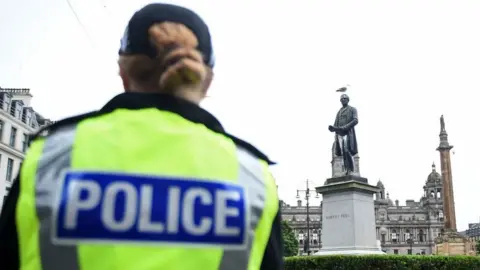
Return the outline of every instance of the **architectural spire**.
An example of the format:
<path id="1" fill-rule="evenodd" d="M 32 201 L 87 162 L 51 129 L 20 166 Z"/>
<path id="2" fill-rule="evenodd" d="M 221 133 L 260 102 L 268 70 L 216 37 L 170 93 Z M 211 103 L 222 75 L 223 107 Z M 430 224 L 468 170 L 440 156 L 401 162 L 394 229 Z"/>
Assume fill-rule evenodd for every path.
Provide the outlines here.
<path id="1" fill-rule="evenodd" d="M 448 135 L 445 128 L 445 123 L 443 115 L 440 118 L 440 123 L 441 127 L 439 136 L 440 138 L 440 143 L 437 149 L 440 153 L 441 172 L 443 184 L 443 189 L 442 187 L 443 195 L 443 204 L 445 220 L 445 229 L 453 231 L 456 231 L 456 221 L 455 206 L 453 189 L 452 174 L 450 151 L 453 147 L 449 144 L 448 139 Z"/>

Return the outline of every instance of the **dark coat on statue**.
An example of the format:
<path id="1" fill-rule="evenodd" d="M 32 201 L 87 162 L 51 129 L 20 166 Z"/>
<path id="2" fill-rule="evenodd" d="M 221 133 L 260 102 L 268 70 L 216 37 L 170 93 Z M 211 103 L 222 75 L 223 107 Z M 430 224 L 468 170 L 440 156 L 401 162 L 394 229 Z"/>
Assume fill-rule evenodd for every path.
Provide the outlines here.
<path id="1" fill-rule="evenodd" d="M 358 124 L 358 116 L 356 108 L 351 106 L 347 106 L 341 108 L 337 114 L 335 122 L 334 127 L 342 128 L 346 129 L 345 133 L 341 132 L 337 132 L 337 134 L 342 135 L 347 135 L 349 144 L 348 147 L 352 155 L 356 155 L 358 153 L 358 149 L 355 130 L 355 125 Z M 337 156 L 341 156 L 341 150 L 338 142 L 338 138 L 336 135 L 335 140 L 335 153 Z"/>

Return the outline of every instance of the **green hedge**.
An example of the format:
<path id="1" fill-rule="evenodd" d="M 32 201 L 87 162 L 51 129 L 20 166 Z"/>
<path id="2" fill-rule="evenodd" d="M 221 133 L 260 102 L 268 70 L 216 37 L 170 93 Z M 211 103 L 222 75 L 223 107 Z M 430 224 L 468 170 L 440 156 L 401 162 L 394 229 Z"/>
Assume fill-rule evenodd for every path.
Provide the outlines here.
<path id="1" fill-rule="evenodd" d="M 363 256 L 314 256 L 290 257 L 285 259 L 285 270 L 321 270 L 325 269 L 332 270 L 390 270 L 480 270 L 480 257 L 464 256 L 440 256 L 418 255 L 367 255 Z"/>

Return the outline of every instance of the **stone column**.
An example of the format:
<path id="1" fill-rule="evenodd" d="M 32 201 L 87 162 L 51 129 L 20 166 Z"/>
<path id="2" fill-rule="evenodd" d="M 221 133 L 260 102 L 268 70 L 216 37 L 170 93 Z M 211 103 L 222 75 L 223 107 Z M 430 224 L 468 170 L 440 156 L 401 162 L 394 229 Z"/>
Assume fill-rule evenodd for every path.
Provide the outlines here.
<path id="1" fill-rule="evenodd" d="M 472 241 L 457 232 L 453 187 L 450 150 L 454 147 L 449 144 L 443 116 L 440 119 L 441 123 L 440 144 L 437 149 L 440 153 L 443 185 L 444 229 L 442 234 L 435 239 L 435 246 L 437 255 L 469 255 L 473 256 L 476 254 L 467 248 L 472 245 Z"/>
<path id="2" fill-rule="evenodd" d="M 437 149 L 440 153 L 441 169 L 442 173 L 443 189 L 443 208 L 444 213 L 445 229 L 456 231 L 457 230 L 456 223 L 455 205 L 453 188 L 451 164 L 450 151 L 454 146 L 449 145 L 448 139 L 448 135 L 445 129 L 442 129 L 439 136 L 440 138 L 440 144 Z"/>

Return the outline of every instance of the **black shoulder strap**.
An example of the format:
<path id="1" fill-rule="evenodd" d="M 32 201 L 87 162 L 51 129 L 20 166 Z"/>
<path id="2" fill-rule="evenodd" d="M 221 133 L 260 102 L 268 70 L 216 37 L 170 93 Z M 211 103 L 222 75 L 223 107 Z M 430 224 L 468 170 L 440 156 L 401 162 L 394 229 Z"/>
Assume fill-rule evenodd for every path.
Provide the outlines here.
<path id="1" fill-rule="evenodd" d="M 272 161 L 263 153 L 255 147 L 249 143 L 234 136 L 230 134 L 226 133 L 223 134 L 231 139 L 232 139 L 235 144 L 245 149 L 258 158 L 263 160 L 267 162 L 270 165 L 275 165 L 276 163 Z"/>
<path id="2" fill-rule="evenodd" d="M 62 127 L 68 126 L 74 124 L 76 124 L 81 121 L 88 118 L 97 116 L 103 114 L 98 111 L 93 111 L 91 112 L 66 118 L 59 121 L 54 122 L 53 124 L 47 125 L 43 127 L 30 137 L 30 142 L 40 137 L 41 137 L 44 132 L 50 133 L 55 131 Z"/>

